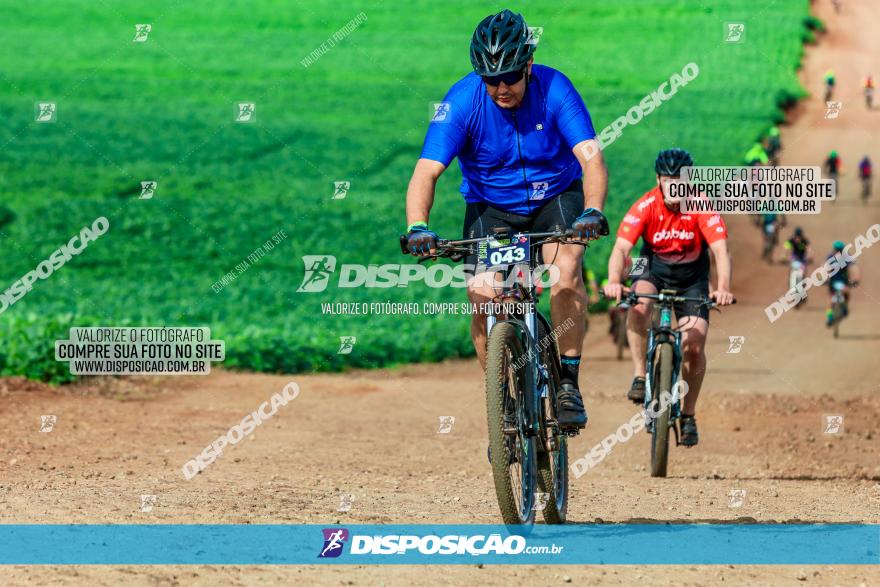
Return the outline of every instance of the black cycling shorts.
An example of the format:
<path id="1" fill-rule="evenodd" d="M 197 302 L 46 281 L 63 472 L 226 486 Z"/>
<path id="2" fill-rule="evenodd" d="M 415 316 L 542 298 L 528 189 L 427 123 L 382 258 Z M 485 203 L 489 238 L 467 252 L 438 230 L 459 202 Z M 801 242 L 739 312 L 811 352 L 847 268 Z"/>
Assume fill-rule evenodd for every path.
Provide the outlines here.
<path id="1" fill-rule="evenodd" d="M 479 238 L 493 234 L 494 228 L 504 228 L 522 232 L 548 232 L 560 229 L 570 228 L 573 223 L 584 210 L 583 182 L 578 178 L 565 191 L 545 203 L 531 215 L 520 215 L 499 210 L 481 202 L 467 204 L 464 218 L 462 234 L 463 239 Z M 464 262 L 472 268 L 478 260 L 475 253 L 465 258 Z M 474 271 L 468 271 L 469 275 Z"/>
<path id="2" fill-rule="evenodd" d="M 633 287 L 638 280 L 645 280 L 655 286 L 658 292 L 664 289 L 675 290 L 678 295 L 688 297 L 708 297 L 709 291 L 709 285 L 708 274 L 689 282 L 680 282 L 661 277 L 652 272 L 648 271 L 642 275 L 633 278 Z M 693 316 L 702 318 L 709 322 L 709 308 L 696 302 L 682 302 L 674 304 L 674 310 L 680 324 L 686 316 Z"/>

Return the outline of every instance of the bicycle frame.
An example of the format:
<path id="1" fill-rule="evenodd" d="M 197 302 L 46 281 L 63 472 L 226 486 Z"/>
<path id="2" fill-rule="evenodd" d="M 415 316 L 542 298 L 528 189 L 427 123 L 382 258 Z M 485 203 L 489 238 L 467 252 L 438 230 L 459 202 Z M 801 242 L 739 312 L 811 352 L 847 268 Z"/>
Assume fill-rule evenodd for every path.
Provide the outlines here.
<path id="1" fill-rule="evenodd" d="M 515 323 L 523 337 L 523 347 L 528 358 L 525 365 L 527 386 L 526 396 L 527 435 L 542 438 L 541 448 L 553 449 L 549 444 L 552 436 L 545 433 L 545 423 L 541 415 L 541 401 L 549 395 L 549 383 L 550 376 L 540 359 L 541 355 L 540 343 L 538 335 L 538 323 L 539 319 L 548 333 L 552 331 L 552 324 L 536 309 L 534 271 L 538 266 L 535 250 L 544 243 L 538 242 L 530 245 L 531 250 L 528 264 L 522 263 L 509 265 L 500 270 L 505 277 L 501 291 L 492 299 L 503 305 L 506 302 L 513 301 L 524 306 L 524 312 L 520 314 L 497 316 L 494 311 L 494 303 L 490 308 L 486 319 L 487 337 L 501 317 L 504 321 Z M 510 283 L 510 274 L 522 273 L 523 279 Z"/>

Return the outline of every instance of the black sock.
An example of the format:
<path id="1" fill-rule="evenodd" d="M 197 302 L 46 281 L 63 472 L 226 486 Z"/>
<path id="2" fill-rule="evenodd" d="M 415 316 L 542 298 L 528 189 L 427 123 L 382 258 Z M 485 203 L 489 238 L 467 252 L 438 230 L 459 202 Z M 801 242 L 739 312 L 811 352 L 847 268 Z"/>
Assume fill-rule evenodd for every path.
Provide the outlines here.
<path id="1" fill-rule="evenodd" d="M 570 383 L 577 386 L 579 369 L 581 357 L 580 355 L 573 356 L 561 355 L 561 377 L 562 383 Z"/>
<path id="2" fill-rule="evenodd" d="M 681 414 L 682 419 L 683 418 L 692 418 L 696 415 L 694 414 L 685 414 L 683 411 Z"/>

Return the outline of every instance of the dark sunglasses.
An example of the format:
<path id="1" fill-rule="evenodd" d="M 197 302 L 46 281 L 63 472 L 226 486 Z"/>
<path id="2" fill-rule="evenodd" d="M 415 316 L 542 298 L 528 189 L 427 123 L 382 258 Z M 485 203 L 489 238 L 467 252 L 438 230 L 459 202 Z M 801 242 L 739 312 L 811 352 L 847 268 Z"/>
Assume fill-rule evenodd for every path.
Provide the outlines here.
<path id="1" fill-rule="evenodd" d="M 488 85 L 494 87 L 498 86 L 503 82 L 506 86 L 511 86 L 521 81 L 525 75 L 526 70 L 525 68 L 521 70 L 509 72 L 495 76 L 481 76 L 483 81 Z"/>

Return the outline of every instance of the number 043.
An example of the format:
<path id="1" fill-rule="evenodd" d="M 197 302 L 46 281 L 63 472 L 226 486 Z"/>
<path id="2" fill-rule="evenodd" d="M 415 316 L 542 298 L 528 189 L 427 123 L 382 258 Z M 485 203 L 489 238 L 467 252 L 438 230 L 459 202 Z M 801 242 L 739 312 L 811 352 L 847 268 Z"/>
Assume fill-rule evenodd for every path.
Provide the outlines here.
<path id="1" fill-rule="evenodd" d="M 520 262 L 525 260 L 525 251 L 521 248 L 513 248 L 505 251 L 493 251 L 490 255 L 490 263 L 496 265 L 506 263 L 513 263 Z"/>

